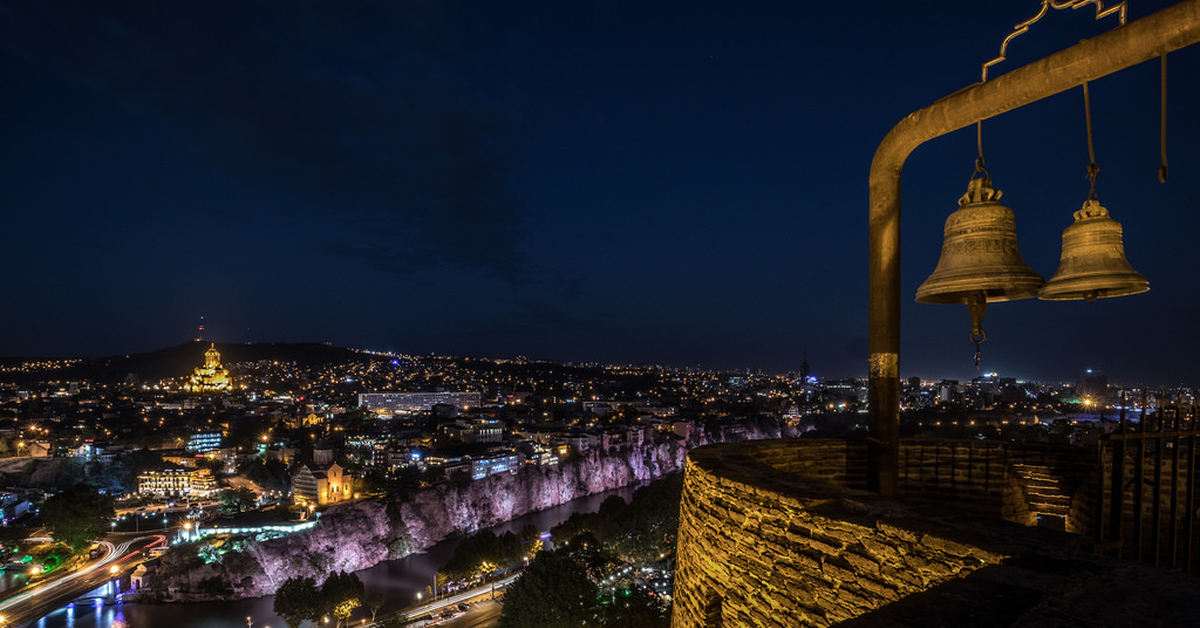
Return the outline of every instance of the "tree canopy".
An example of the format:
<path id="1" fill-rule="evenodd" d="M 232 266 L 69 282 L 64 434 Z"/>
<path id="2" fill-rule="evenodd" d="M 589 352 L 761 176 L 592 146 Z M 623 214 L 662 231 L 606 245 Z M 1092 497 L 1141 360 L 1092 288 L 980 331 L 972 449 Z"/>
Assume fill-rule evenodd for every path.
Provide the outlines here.
<path id="1" fill-rule="evenodd" d="M 573 628 L 584 625 L 585 621 L 594 614 L 598 592 L 596 583 L 587 575 L 585 567 L 567 550 L 556 550 L 539 553 L 505 594 L 499 622 L 500 628 Z"/>
<path id="2" fill-rule="evenodd" d="M 294 577 L 288 579 L 279 587 L 274 596 L 273 611 L 286 622 L 289 628 L 298 628 L 306 620 L 315 621 L 322 611 L 320 596 L 314 579 L 310 577 Z"/>
<path id="3" fill-rule="evenodd" d="M 458 580 L 506 569 L 522 562 L 524 558 L 533 556 L 541 547 L 537 526 L 527 525 L 517 534 L 506 532 L 498 536 L 490 530 L 482 530 L 460 541 L 450 559 L 441 569 L 440 573 L 444 573 L 451 580 Z"/>
<path id="4" fill-rule="evenodd" d="M 319 588 L 312 577 L 293 577 L 285 581 L 276 591 L 273 606 L 274 612 L 284 620 L 290 628 L 297 628 L 306 620 L 319 623 L 321 619 L 328 615 L 336 617 L 339 623 L 347 619 L 354 610 L 362 605 L 365 591 L 364 586 L 358 576 L 352 573 L 339 571 L 331 574 Z"/>
<path id="5" fill-rule="evenodd" d="M 113 498 L 100 494 L 95 486 L 83 483 L 71 487 L 60 493 L 47 498 L 41 508 L 41 519 L 56 541 L 69 545 L 74 551 L 78 551 L 94 540 L 102 539 L 109 532 L 109 523 L 115 515 Z"/>
<path id="6" fill-rule="evenodd" d="M 365 592 L 364 585 L 354 573 L 337 571 L 330 575 L 322 586 L 320 592 L 320 598 L 326 612 L 337 618 L 339 622 L 346 620 L 355 609 L 361 606 Z"/>
<path id="7" fill-rule="evenodd" d="M 224 512 L 229 513 L 237 513 L 252 509 L 255 504 L 255 496 L 253 491 L 245 487 L 237 487 L 223 490 L 218 493 L 218 499 L 220 503 L 219 509 Z"/>

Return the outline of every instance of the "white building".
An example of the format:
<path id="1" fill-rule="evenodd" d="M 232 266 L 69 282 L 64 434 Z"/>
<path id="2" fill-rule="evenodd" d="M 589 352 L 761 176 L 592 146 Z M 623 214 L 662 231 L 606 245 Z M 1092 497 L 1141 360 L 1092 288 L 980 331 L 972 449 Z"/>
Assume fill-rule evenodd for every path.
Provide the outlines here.
<path id="1" fill-rule="evenodd" d="M 415 412 L 431 410 L 435 405 L 452 405 L 460 412 L 473 408 L 478 408 L 481 404 L 481 396 L 479 392 L 375 392 L 373 393 L 360 393 L 358 399 L 360 407 L 377 412 Z"/>

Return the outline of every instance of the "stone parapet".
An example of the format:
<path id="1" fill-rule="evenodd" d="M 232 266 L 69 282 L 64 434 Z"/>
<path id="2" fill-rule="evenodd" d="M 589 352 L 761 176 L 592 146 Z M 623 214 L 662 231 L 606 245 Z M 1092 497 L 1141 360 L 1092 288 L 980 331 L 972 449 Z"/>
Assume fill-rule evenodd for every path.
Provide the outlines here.
<path id="1" fill-rule="evenodd" d="M 1066 587 L 1061 565 L 1070 564 L 1088 573 L 1114 569 L 1115 561 L 1073 549 L 1086 543 L 1085 537 L 1021 525 L 1035 523 L 1023 466 L 1033 466 L 1067 482 L 1068 494 L 1087 481 L 1089 466 L 1079 450 L 989 442 L 951 441 L 904 441 L 900 459 L 911 465 L 901 473 L 902 501 L 889 501 L 865 490 L 865 441 L 801 439 L 761 441 L 698 448 L 689 453 L 681 505 L 673 628 L 826 626 L 877 613 L 884 607 L 981 578 L 1030 582 L 1048 590 Z"/>

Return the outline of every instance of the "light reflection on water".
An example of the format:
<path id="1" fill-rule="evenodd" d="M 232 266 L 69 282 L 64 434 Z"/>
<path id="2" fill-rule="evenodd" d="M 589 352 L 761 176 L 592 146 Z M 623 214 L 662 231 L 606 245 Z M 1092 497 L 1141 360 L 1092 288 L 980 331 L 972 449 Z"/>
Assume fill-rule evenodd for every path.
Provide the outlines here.
<path id="1" fill-rule="evenodd" d="M 31 625 L 37 628 L 245 628 L 248 617 L 252 619 L 254 628 L 286 628 L 286 623 L 273 613 L 273 596 L 244 600 L 186 604 L 112 604 L 100 606 L 90 603 L 82 603 L 73 608 L 60 608 Z M 379 615 L 405 607 L 414 602 L 417 592 L 424 593 L 431 584 L 437 569 L 449 559 L 458 541 L 452 540 L 435 545 L 425 552 L 397 560 L 387 561 L 357 573 L 367 592 L 382 592 L 387 599 Z M 518 532 L 526 525 L 532 524 L 545 531 L 577 512 L 593 512 L 607 496 L 618 495 L 628 500 L 638 485 L 577 499 L 553 508 L 521 517 L 491 528 L 497 535 L 507 531 Z M 110 585 L 104 585 L 84 597 L 111 594 Z M 369 611 L 362 611 L 353 621 L 369 616 Z"/>

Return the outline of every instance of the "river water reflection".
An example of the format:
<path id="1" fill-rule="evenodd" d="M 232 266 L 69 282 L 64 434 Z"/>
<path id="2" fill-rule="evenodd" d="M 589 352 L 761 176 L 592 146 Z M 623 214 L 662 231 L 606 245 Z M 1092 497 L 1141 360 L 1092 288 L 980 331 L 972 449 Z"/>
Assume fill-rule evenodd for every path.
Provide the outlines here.
<path id="1" fill-rule="evenodd" d="M 62 608 L 29 625 L 38 628 L 244 628 L 252 620 L 254 628 L 286 628 L 286 624 L 272 610 L 273 596 L 236 601 L 184 604 L 133 604 L 98 606 L 86 604 L 73 608 Z M 416 594 L 431 586 L 436 570 L 449 559 L 458 541 L 453 539 L 434 546 L 425 552 L 397 560 L 383 562 L 371 568 L 357 572 L 367 591 L 384 593 L 386 601 L 380 615 L 415 603 Z M 638 484 L 581 498 L 492 527 L 497 535 L 507 531 L 517 532 L 527 524 L 533 524 L 544 532 L 576 513 L 593 512 L 607 496 L 618 495 L 628 501 Z M 352 625 L 370 613 L 361 608 Z"/>

